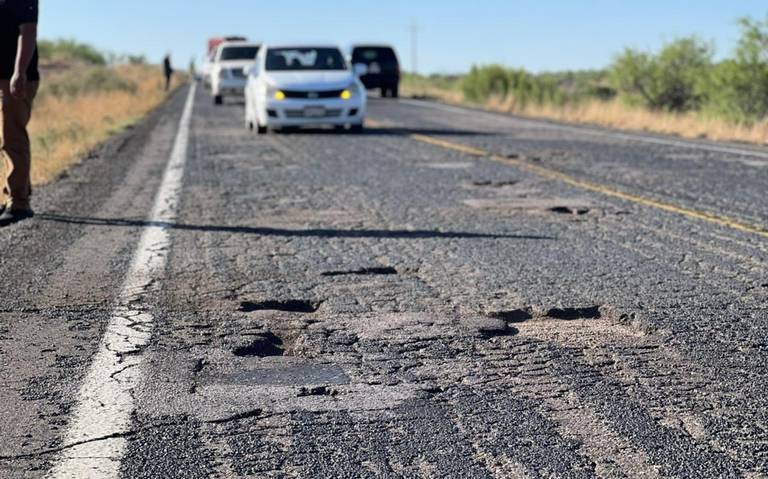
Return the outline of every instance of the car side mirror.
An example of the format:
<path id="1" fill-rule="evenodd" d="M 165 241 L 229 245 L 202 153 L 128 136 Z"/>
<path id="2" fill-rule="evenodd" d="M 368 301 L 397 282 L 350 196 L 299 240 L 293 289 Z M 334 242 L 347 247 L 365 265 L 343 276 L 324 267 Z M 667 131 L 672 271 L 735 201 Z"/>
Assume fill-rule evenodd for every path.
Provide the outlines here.
<path id="1" fill-rule="evenodd" d="M 358 63 L 353 65 L 354 73 L 358 76 L 363 76 L 367 74 L 368 72 L 368 68 L 366 64 L 362 63 Z"/>
<path id="2" fill-rule="evenodd" d="M 245 76 L 247 76 L 251 75 L 255 77 L 259 75 L 259 70 L 258 65 L 251 65 L 243 68 L 243 73 L 244 71 Z"/>

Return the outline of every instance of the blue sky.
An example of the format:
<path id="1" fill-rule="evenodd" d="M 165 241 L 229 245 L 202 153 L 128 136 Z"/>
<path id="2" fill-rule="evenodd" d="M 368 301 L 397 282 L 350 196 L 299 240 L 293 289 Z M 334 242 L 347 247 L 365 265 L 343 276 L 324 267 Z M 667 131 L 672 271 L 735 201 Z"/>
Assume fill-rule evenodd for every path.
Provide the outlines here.
<path id="1" fill-rule="evenodd" d="M 592 68 L 604 66 L 626 46 L 650 50 L 676 37 L 693 34 L 714 42 L 721 56 L 731 51 L 738 37 L 737 18 L 747 15 L 763 19 L 768 16 L 768 2 L 755 0 L 483 0 L 465 1 L 443 0 L 337 0 L 322 2 L 315 0 L 273 1 L 233 0 L 99 0 L 41 0 L 41 36 L 48 38 L 74 38 L 114 52 L 144 54 L 156 62 L 166 52 L 171 52 L 177 66 L 187 65 L 191 58 L 201 58 L 207 37 L 223 34 L 244 34 L 252 39 L 276 42 L 295 41 L 330 41 L 345 46 L 356 41 L 390 42 L 398 49 L 404 68 L 410 69 L 412 64 L 409 27 L 414 23 L 419 26 L 418 68 L 421 73 L 466 71 L 473 63 L 496 63 L 527 68 L 534 71 Z"/>

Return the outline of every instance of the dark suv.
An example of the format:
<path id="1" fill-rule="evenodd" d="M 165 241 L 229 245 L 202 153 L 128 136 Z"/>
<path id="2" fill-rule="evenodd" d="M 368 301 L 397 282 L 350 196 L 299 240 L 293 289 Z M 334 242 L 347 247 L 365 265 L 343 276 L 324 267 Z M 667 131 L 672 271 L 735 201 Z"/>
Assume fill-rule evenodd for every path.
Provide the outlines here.
<path id="1" fill-rule="evenodd" d="M 367 89 L 380 89 L 382 98 L 389 96 L 395 98 L 399 96 L 400 68 L 397 56 L 393 48 L 388 46 L 374 45 L 357 45 L 352 47 L 351 54 L 351 62 L 353 65 L 362 63 L 366 65 L 368 70 L 367 74 L 362 76 L 361 80 Z"/>

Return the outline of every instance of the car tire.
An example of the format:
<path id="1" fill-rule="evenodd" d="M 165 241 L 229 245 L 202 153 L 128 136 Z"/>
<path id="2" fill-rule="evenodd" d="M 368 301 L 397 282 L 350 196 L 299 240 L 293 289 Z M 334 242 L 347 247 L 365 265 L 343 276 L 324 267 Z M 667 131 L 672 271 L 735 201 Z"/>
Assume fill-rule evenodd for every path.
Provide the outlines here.
<path id="1" fill-rule="evenodd" d="M 222 105 L 223 103 L 223 97 L 220 95 L 215 95 L 213 99 L 214 105 Z"/>
<path id="2" fill-rule="evenodd" d="M 354 124 L 350 125 L 349 132 L 353 134 L 362 134 L 364 131 L 364 127 L 363 123 L 356 123 L 358 124 Z"/>
<path id="3" fill-rule="evenodd" d="M 390 90 L 390 97 L 393 98 L 398 98 L 399 96 L 399 86 L 397 85 L 395 86 L 393 86 Z"/>
<path id="4" fill-rule="evenodd" d="M 261 135 L 266 134 L 268 133 L 268 129 L 266 126 L 258 125 L 257 124 L 256 129 L 257 133 Z"/>
<path id="5" fill-rule="evenodd" d="M 380 96 L 381 98 L 385 98 L 388 96 L 388 92 L 389 93 L 387 88 L 382 87 L 380 90 Z"/>

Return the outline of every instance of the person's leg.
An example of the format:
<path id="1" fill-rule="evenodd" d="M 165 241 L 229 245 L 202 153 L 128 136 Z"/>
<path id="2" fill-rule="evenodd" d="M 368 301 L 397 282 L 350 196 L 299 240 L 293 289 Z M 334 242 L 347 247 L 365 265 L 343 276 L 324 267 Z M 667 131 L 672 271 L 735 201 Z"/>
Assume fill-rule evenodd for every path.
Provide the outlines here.
<path id="1" fill-rule="evenodd" d="M 31 194 L 31 183 L 30 179 L 31 165 L 31 149 L 27 126 L 31 117 L 32 105 L 38 89 L 38 82 L 28 82 L 25 98 L 21 99 L 15 97 L 10 94 L 8 81 L 0 81 L 0 100 L 2 104 L 2 146 L 0 152 L 5 158 L 7 176 L 4 191 L 8 208 L 12 210 L 31 210 L 30 198 Z"/>

